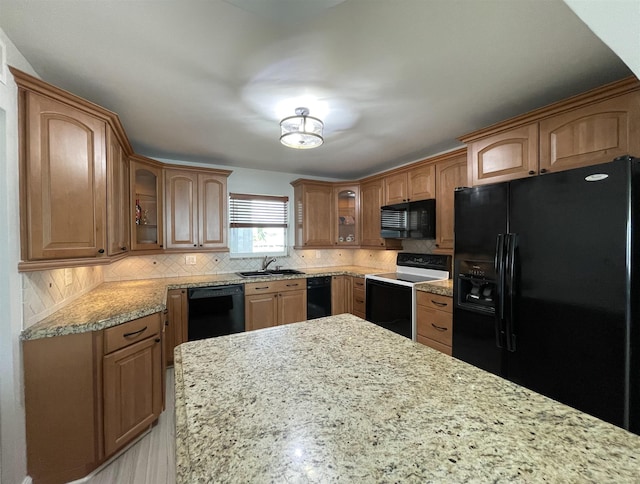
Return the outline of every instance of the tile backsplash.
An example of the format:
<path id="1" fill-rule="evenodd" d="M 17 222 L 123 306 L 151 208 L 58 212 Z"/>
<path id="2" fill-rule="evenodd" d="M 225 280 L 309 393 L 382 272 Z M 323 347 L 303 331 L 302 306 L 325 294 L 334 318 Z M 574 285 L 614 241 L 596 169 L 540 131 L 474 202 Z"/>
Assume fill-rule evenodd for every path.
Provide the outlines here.
<path id="1" fill-rule="evenodd" d="M 186 254 L 164 254 L 140 256 L 131 256 L 107 266 L 82 267 L 23 273 L 22 280 L 24 328 L 31 326 L 89 291 L 105 281 L 114 281 L 224 273 L 259 269 L 261 262 L 261 258 L 249 258 L 239 259 L 231 258 L 228 253 L 204 253 Z M 299 250 L 291 249 L 288 256 L 278 257 L 276 262 L 271 265 L 298 269 L 353 265 L 378 268 L 385 272 L 395 269 L 397 251 L 392 250 L 340 249 L 314 250 Z M 405 252 L 431 253 L 435 247 L 434 241 L 406 240 L 402 242 Z M 187 264 L 186 256 L 195 256 L 195 265 Z"/>
<path id="2" fill-rule="evenodd" d="M 196 275 L 203 274 L 215 274 L 259 269 L 261 264 L 261 258 L 231 258 L 228 253 L 196 253 L 192 254 L 165 254 L 129 257 L 104 268 L 104 281 L 112 281 Z M 345 249 L 311 250 L 297 250 L 291 249 L 290 254 L 284 257 L 278 257 L 276 262 L 271 265 L 299 269 L 335 266 L 358 265 L 390 269 L 395 266 L 396 251 L 374 251 Z M 195 264 L 191 265 L 186 263 L 188 256 L 195 256 Z"/>
<path id="3" fill-rule="evenodd" d="M 31 326 L 94 288 L 103 282 L 103 266 L 95 266 L 91 267 L 79 267 L 67 269 L 58 269 L 23 273 L 22 277 L 23 309 L 24 328 Z"/>

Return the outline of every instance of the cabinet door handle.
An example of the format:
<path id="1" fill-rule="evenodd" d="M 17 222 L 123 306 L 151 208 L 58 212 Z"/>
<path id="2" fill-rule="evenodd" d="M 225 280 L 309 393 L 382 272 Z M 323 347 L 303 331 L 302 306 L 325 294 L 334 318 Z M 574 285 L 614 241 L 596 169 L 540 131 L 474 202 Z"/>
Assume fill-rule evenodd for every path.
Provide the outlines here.
<path id="1" fill-rule="evenodd" d="M 435 305 L 441 307 L 445 307 L 449 305 L 447 303 L 443 303 L 438 301 L 436 301 L 432 299 L 431 302 Z"/>
<path id="2" fill-rule="evenodd" d="M 547 173 L 547 169 L 544 168 L 540 170 L 540 173 L 545 174 L 543 173 Z"/>
<path id="3" fill-rule="evenodd" d="M 162 340 L 160 338 L 156 338 L 155 341 L 157 343 L 158 343 Z"/>
<path id="4" fill-rule="evenodd" d="M 142 333 L 147 330 L 148 327 L 146 325 L 145 327 L 137 331 L 126 333 L 123 336 L 126 338 L 131 337 Z"/>
<path id="5" fill-rule="evenodd" d="M 122 252 L 123 251 L 125 251 L 128 249 L 126 248 L 128 247 L 125 246 L 121 247 Z"/>
<path id="6" fill-rule="evenodd" d="M 356 299 L 356 302 L 359 303 L 364 303 L 364 301 L 360 299 Z"/>
<path id="7" fill-rule="evenodd" d="M 535 175 L 535 171 L 533 170 L 531 170 L 527 173 L 530 175 Z"/>
<path id="8" fill-rule="evenodd" d="M 98 253 L 102 254 L 106 251 L 105 250 L 101 248 L 101 249 L 98 250 Z"/>
<path id="9" fill-rule="evenodd" d="M 431 323 L 432 327 L 439 331 L 445 331 L 448 329 L 445 327 L 438 326 L 433 323 Z"/>

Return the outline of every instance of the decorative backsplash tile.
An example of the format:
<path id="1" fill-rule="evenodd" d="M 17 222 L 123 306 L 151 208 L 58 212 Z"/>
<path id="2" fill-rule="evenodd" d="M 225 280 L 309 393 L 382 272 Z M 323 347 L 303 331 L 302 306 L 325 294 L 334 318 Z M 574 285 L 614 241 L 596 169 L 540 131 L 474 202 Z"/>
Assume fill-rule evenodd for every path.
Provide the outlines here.
<path id="1" fill-rule="evenodd" d="M 131 256 L 107 266 L 83 267 L 24 273 L 22 277 L 23 283 L 23 298 L 24 328 L 29 327 L 97 286 L 104 281 L 116 281 L 224 273 L 260 269 L 261 258 L 232 259 L 228 253 L 204 253 L 186 254 L 182 253 L 139 256 Z M 377 268 L 386 271 L 395 269 L 397 251 L 392 250 L 340 249 L 312 250 L 298 250 L 292 249 L 287 257 L 279 257 L 272 267 L 279 266 L 298 269 L 354 265 Z M 404 251 L 424 253 L 431 253 L 435 247 L 434 241 L 407 240 L 403 242 Z M 195 256 L 196 263 L 192 265 L 186 263 L 186 255 Z"/>
<path id="2" fill-rule="evenodd" d="M 31 326 L 94 288 L 103 282 L 103 267 L 98 265 L 93 267 L 81 267 L 66 269 L 57 269 L 45 271 L 27 272 L 22 274 L 23 311 L 24 328 Z"/>
<path id="3" fill-rule="evenodd" d="M 104 281 L 112 281 L 181 276 L 205 274 L 215 274 L 259 269 L 261 265 L 261 258 L 231 259 L 228 253 L 197 253 L 193 254 L 169 254 L 129 257 L 104 268 Z M 396 251 L 356 250 L 349 249 L 305 250 L 296 250 L 292 249 L 289 256 L 279 257 L 272 267 L 279 266 L 299 269 L 335 266 L 358 265 L 392 269 L 395 265 Z M 186 264 L 186 256 L 195 256 L 196 262 L 193 266 Z"/>

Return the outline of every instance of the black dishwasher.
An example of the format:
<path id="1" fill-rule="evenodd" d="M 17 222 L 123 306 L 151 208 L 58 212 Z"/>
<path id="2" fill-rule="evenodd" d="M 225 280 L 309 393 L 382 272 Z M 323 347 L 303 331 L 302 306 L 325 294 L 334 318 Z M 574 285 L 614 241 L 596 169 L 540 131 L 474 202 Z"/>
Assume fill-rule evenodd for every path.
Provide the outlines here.
<path id="1" fill-rule="evenodd" d="M 245 330 L 244 323 L 244 285 L 228 285 L 224 286 L 214 286 L 188 289 L 188 340 L 190 341 L 225 335 L 242 332 Z"/>
<path id="2" fill-rule="evenodd" d="M 308 320 L 332 315 L 331 314 L 331 276 L 323 276 L 319 277 L 307 278 L 307 318 Z"/>

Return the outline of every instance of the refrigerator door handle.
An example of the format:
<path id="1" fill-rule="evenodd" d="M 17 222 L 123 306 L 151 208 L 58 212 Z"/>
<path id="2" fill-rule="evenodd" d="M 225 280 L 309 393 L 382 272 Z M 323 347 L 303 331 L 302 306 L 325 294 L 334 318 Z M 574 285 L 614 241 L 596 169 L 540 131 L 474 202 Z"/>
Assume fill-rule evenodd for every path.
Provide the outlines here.
<path id="1" fill-rule="evenodd" d="M 516 265 L 515 254 L 518 238 L 517 234 L 506 234 L 506 246 L 507 246 L 505 258 L 506 262 L 504 279 L 505 283 L 505 294 L 504 299 L 506 303 L 506 308 L 504 316 L 505 322 L 505 332 L 506 346 L 508 351 L 512 352 L 516 352 L 516 336 L 514 331 L 515 321 L 514 310 L 516 273 Z"/>
<path id="2" fill-rule="evenodd" d="M 504 308 L 504 297 L 505 293 L 504 280 L 505 256 L 504 250 L 505 248 L 505 234 L 498 234 L 496 244 L 496 252 L 494 262 L 496 277 L 495 311 L 495 334 L 496 346 L 499 348 L 503 348 L 504 332 L 503 328 Z"/>

